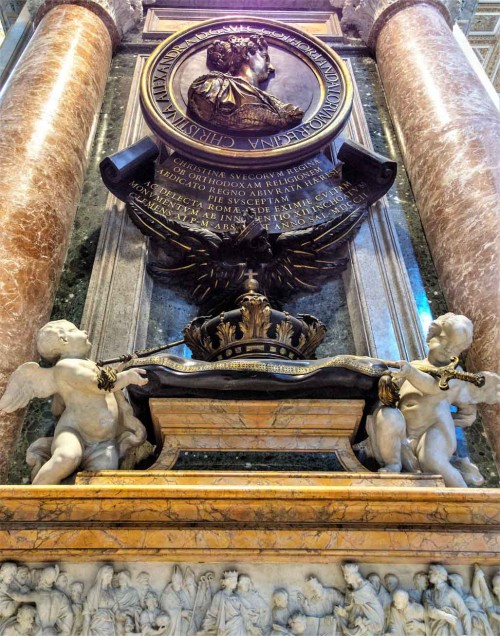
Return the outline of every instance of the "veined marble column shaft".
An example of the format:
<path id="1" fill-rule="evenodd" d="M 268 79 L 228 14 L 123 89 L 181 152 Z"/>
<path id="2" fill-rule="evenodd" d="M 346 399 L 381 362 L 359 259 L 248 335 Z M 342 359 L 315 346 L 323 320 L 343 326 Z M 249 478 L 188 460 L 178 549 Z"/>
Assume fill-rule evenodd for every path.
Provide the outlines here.
<path id="1" fill-rule="evenodd" d="M 417 204 L 441 284 L 450 310 L 467 315 L 474 323 L 475 339 L 467 361 L 470 369 L 500 372 L 499 314 L 500 310 L 500 225 L 499 206 L 500 184 L 500 115 L 454 38 L 441 7 L 432 2 L 413 4 L 406 1 L 394 4 L 380 14 L 370 34 L 388 103 L 398 134 Z M 500 410 L 489 406 L 484 415 L 489 438 L 500 458 Z"/>
<path id="2" fill-rule="evenodd" d="M 99 15 L 83 6 L 67 4 L 51 8 L 43 17 L 2 96 L 0 104 L 0 155 L 2 159 L 2 170 L 0 176 L 0 216 L 2 230 L 0 234 L 0 395 L 4 390 L 6 381 L 19 364 L 36 358 L 35 339 L 37 330 L 49 318 L 83 182 L 91 132 L 101 104 L 112 54 L 112 41 L 110 32 Z M 0 479 L 5 477 L 20 424 L 18 417 L 0 414 Z"/>

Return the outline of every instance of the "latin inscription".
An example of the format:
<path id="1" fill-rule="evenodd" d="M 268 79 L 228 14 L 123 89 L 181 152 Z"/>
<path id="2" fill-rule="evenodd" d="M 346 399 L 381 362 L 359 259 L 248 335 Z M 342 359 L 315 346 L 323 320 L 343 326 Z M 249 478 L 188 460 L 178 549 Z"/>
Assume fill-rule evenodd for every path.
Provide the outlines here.
<path id="1" fill-rule="evenodd" d="M 175 154 L 157 168 L 154 179 L 143 181 L 132 179 L 129 183 L 129 192 L 140 206 L 176 220 L 219 232 L 236 231 L 237 225 L 245 222 L 245 215 L 249 212 L 256 217 L 269 232 L 281 232 L 314 225 L 335 217 L 344 218 L 357 208 L 367 205 L 369 194 L 368 184 L 363 181 L 352 183 L 342 178 L 340 170 L 321 154 L 299 164 L 276 170 L 245 172 L 214 169 L 197 164 Z"/>

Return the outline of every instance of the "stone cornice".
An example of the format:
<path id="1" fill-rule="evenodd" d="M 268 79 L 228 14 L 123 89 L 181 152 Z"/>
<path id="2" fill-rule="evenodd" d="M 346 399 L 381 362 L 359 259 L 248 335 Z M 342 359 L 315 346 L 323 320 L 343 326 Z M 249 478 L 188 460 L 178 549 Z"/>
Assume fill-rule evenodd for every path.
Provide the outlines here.
<path id="1" fill-rule="evenodd" d="M 28 0 L 28 8 L 35 21 L 35 25 L 39 23 L 44 16 L 53 8 L 59 5 L 66 4 L 70 4 L 82 6 L 93 12 L 103 20 L 110 33 L 114 48 L 120 43 L 121 39 L 125 33 L 139 23 L 142 17 L 142 0 Z"/>
<path id="2" fill-rule="evenodd" d="M 460 0 L 447 0 L 443 2 L 439 0 L 345 0 L 341 23 L 343 29 L 354 26 L 357 30 L 364 43 L 374 50 L 379 33 L 386 22 L 396 13 L 410 6 L 417 4 L 427 4 L 435 7 L 443 16 L 451 28 L 459 8 Z"/>

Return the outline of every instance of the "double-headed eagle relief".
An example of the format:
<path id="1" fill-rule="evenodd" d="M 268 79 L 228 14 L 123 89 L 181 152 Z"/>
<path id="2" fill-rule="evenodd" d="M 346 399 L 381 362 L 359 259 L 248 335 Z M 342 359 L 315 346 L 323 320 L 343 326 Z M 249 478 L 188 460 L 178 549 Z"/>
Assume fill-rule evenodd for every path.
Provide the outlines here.
<path id="1" fill-rule="evenodd" d="M 207 48 L 207 65 L 212 71 L 196 79 L 190 86 L 188 96 L 188 107 L 191 114 L 201 121 L 233 131 L 244 131 L 248 132 L 263 131 L 275 132 L 300 123 L 304 114 L 303 109 L 288 103 L 284 103 L 277 98 L 258 88 L 259 84 L 267 80 L 274 69 L 271 65 L 267 40 L 258 34 L 251 34 L 247 37 L 235 36 L 216 40 Z"/>
<path id="2" fill-rule="evenodd" d="M 221 234 L 163 217 L 154 211 L 139 206 L 132 200 L 129 205 L 129 215 L 138 228 L 151 239 L 156 249 L 152 250 L 157 256 L 152 256 L 148 265 L 148 271 L 155 279 L 180 283 L 184 288 L 189 287 L 193 298 L 197 304 L 208 309 L 218 308 L 224 299 L 228 300 L 244 292 L 244 284 L 247 272 L 252 271 L 259 281 L 260 291 L 275 303 L 279 305 L 295 291 L 312 292 L 317 290 L 324 277 L 346 266 L 347 258 L 342 249 L 365 216 L 365 209 L 361 206 L 346 218 L 335 219 L 301 230 L 269 235 L 261 223 L 248 212 L 245 224 L 240 225 L 235 231 Z"/>

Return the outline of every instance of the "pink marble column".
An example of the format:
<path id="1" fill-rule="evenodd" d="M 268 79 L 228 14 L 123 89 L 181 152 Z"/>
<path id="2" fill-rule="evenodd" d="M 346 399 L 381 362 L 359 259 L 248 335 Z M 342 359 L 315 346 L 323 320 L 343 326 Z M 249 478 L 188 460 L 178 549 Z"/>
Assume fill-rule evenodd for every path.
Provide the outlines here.
<path id="1" fill-rule="evenodd" d="M 34 343 L 36 331 L 49 318 L 83 182 L 91 132 L 100 108 L 112 54 L 112 40 L 109 29 L 96 13 L 83 6 L 67 4 L 48 9 L 40 23 L 1 99 L 0 106 L 0 155 L 2 159 L 0 211 L 1 226 L 0 239 L 0 395 L 4 390 L 7 379 L 19 364 L 37 358 Z M 2 414 L 0 420 L 0 479 L 5 478 L 21 421 L 19 416 Z"/>
<path id="2" fill-rule="evenodd" d="M 441 284 L 450 310 L 470 316 L 475 326 L 475 340 L 467 361 L 470 369 L 500 371 L 499 311 L 500 307 L 500 225 L 499 210 L 500 186 L 500 118 L 499 113 L 454 38 L 442 7 L 432 1 L 415 3 L 405 0 L 391 5 L 379 14 L 370 34 L 388 103 L 398 134 L 417 204 Z M 498 457 L 500 457 L 500 410 L 489 406 L 484 413 L 487 430 Z"/>

